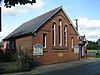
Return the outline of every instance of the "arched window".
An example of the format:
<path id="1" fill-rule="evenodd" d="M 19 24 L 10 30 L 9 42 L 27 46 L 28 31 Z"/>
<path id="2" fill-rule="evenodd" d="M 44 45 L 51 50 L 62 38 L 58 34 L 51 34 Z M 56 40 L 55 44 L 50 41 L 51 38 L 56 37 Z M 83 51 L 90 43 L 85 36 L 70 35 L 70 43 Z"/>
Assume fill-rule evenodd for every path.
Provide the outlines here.
<path id="1" fill-rule="evenodd" d="M 55 46 L 56 44 L 56 23 L 53 23 L 52 28 L 52 45 Z"/>
<path id="2" fill-rule="evenodd" d="M 45 33 L 43 33 L 43 48 L 46 48 L 47 44 L 47 34 Z"/>
<path id="3" fill-rule="evenodd" d="M 59 19 L 59 46 L 62 46 L 62 21 L 63 20 Z"/>
<path id="4" fill-rule="evenodd" d="M 71 47 L 73 50 L 74 46 L 74 37 L 71 37 Z"/>
<path id="5" fill-rule="evenodd" d="M 64 31 L 64 45 L 67 46 L 67 26 L 65 24 Z"/>

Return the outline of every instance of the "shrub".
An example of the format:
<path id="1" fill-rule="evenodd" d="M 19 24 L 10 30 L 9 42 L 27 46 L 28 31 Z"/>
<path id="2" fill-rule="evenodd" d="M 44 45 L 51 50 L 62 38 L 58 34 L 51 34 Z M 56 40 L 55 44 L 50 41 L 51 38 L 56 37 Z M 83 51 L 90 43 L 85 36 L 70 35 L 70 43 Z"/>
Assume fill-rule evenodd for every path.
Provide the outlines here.
<path id="1" fill-rule="evenodd" d="M 13 57 L 11 57 L 13 62 L 4 63 L 0 64 L 0 75 L 2 73 L 15 72 L 23 71 L 27 71 L 31 70 L 32 66 L 33 68 L 33 63 L 31 59 L 31 57 L 30 57 L 22 51 L 18 52 L 17 52 L 11 55 Z"/>
<path id="2" fill-rule="evenodd" d="M 18 52 L 17 52 L 13 55 L 12 56 L 12 61 L 14 61 L 21 62 L 25 64 L 25 63 L 29 65 L 29 68 L 32 68 L 34 65 L 34 58 L 31 57 L 25 53 L 21 50 Z M 24 65 L 23 64 L 23 66 L 24 66 Z"/>
<path id="3" fill-rule="evenodd" d="M 96 58 L 100 58 L 100 54 L 98 53 L 96 53 Z"/>

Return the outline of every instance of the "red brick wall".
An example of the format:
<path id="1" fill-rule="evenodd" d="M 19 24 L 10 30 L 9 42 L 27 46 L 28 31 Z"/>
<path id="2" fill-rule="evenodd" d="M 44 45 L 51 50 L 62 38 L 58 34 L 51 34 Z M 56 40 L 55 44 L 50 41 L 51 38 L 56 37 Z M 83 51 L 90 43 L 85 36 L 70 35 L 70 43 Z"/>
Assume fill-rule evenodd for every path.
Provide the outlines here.
<path id="1" fill-rule="evenodd" d="M 51 19 L 50 18 L 48 22 L 46 22 L 41 28 L 40 27 L 36 33 L 36 36 L 29 36 L 17 39 L 16 40 L 17 47 L 21 46 L 21 47 L 25 49 L 26 48 L 33 50 L 32 49 L 33 45 L 38 44 L 36 43 L 42 44 L 43 42 L 42 43 L 43 39 L 43 33 L 47 33 L 47 47 L 45 51 L 43 52 L 43 56 L 35 56 L 35 61 L 40 63 L 47 64 L 55 63 L 59 62 L 63 62 L 73 60 L 78 60 L 78 54 L 76 54 L 72 51 L 71 46 L 71 37 L 74 37 L 74 45 L 77 45 L 78 43 L 77 35 L 76 33 L 70 24 L 68 20 L 65 16 L 63 12 L 61 11 L 58 12 L 58 13 L 54 15 Z M 64 32 L 64 27 L 66 24 L 68 29 L 68 33 L 67 37 L 68 35 L 67 47 L 64 46 L 64 33 L 62 33 L 63 36 L 62 41 L 63 39 L 62 47 L 59 47 L 58 40 L 58 32 L 59 18 L 61 18 L 63 23 L 61 24 L 63 25 L 62 28 L 62 32 Z M 56 24 L 56 37 L 57 35 L 56 40 L 56 45 L 54 48 L 52 45 L 52 24 L 55 20 Z M 31 53 L 29 52 L 31 56 L 32 52 L 31 50 Z"/>
<path id="2" fill-rule="evenodd" d="M 78 60 L 78 54 L 76 54 L 72 51 L 71 46 L 71 38 L 73 35 L 74 39 L 74 46 L 78 44 L 78 40 L 77 37 L 78 37 L 76 33 L 72 27 L 62 11 L 59 12 L 53 16 L 50 20 L 41 27 L 37 33 L 36 37 L 33 37 L 33 45 L 37 43 L 43 44 L 42 43 L 43 38 L 42 37 L 43 33 L 47 33 L 47 45 L 46 52 L 45 50 L 43 56 L 38 56 L 40 57 L 36 56 L 35 57 L 36 61 L 42 63 L 47 64 L 61 62 L 74 60 Z M 67 41 L 68 45 L 66 48 L 64 45 L 64 33 L 62 34 L 63 36 L 63 42 L 62 46 L 63 47 L 59 47 L 58 40 L 58 32 L 59 18 L 61 18 L 63 23 L 62 26 L 63 24 L 62 31 L 63 33 L 64 31 L 64 26 L 67 25 L 68 29 L 68 43 Z M 56 37 L 57 35 L 56 40 L 56 47 L 54 48 L 52 45 L 52 24 L 55 20 L 56 24 Z M 67 50 L 62 50 L 64 48 Z M 61 48 L 61 50 L 57 50 L 58 49 L 60 49 Z M 56 48 L 56 50 L 54 49 Z"/>
<path id="3" fill-rule="evenodd" d="M 24 37 L 16 39 L 16 46 L 18 51 L 20 47 L 22 51 L 23 49 L 24 52 L 30 54 L 28 55 L 32 55 L 32 49 L 33 51 L 32 46 L 33 46 L 32 43 L 32 38 L 34 37 L 30 36 L 25 36 L 27 37 Z"/>

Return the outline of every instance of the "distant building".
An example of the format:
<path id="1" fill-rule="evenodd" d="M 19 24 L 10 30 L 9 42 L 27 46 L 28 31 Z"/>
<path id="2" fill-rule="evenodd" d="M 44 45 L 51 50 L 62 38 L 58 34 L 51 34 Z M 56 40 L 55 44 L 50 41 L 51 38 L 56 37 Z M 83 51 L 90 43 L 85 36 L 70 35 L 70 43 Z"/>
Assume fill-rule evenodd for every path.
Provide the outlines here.
<path id="1" fill-rule="evenodd" d="M 81 58 L 83 58 L 87 57 L 87 50 L 88 40 L 87 40 L 85 35 L 83 36 L 81 36 L 80 39 L 80 44 L 79 42 L 80 48 L 80 54 Z"/>
<path id="2" fill-rule="evenodd" d="M 79 53 L 79 52 L 76 48 L 76 51 L 74 51 L 74 47 L 79 45 L 80 40 L 80 36 L 76 28 L 72 23 L 72 22 L 66 14 L 62 7 L 63 6 L 56 8 L 48 12 L 33 19 L 23 24 L 10 34 L 2 40 L 6 41 L 5 42 L 5 48 L 6 48 L 13 51 L 17 50 L 19 46 L 25 53 L 26 48 L 28 50 L 27 53 L 31 56 L 33 56 L 35 57 L 35 61 L 41 63 L 45 64 L 49 64 L 53 63 L 69 61 L 74 60 L 78 60 L 80 58 Z M 41 44 L 43 47 L 43 55 L 38 56 L 34 56 L 34 50 L 33 46 L 37 44 Z"/>

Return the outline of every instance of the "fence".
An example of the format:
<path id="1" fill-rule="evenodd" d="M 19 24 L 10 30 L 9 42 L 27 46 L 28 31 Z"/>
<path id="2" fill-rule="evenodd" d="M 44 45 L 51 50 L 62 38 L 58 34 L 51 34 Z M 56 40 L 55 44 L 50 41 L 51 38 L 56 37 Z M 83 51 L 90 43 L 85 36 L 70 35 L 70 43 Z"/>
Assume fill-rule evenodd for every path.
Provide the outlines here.
<path id="1" fill-rule="evenodd" d="M 25 52 L 22 52 L 25 50 L 20 50 L 20 48 L 18 52 L 14 52 L 10 50 L 8 50 L 4 53 L 0 53 L 0 63 L 1 61 L 2 63 L 1 62 L 0 65 L 0 75 L 2 73 L 15 72 L 22 71 L 26 71 L 31 70 L 31 67 L 32 69 L 34 65 L 34 61 L 32 57 L 30 57 L 27 53 L 27 49 L 25 54 Z M 6 62 L 8 63 L 3 63 L 4 62 Z"/>
<path id="2" fill-rule="evenodd" d="M 94 52 L 88 52 L 87 55 L 89 57 L 96 57 L 96 53 Z"/>
<path id="3" fill-rule="evenodd" d="M 30 66 L 28 62 L 24 62 L 18 61 L 19 62 L 14 62 L 4 63 L 0 63 L 0 74 L 5 73 L 13 72 L 26 71 L 30 70 Z"/>
<path id="4" fill-rule="evenodd" d="M 87 56 L 90 57 L 97 57 L 99 55 L 100 58 L 100 50 L 87 50 Z"/>

